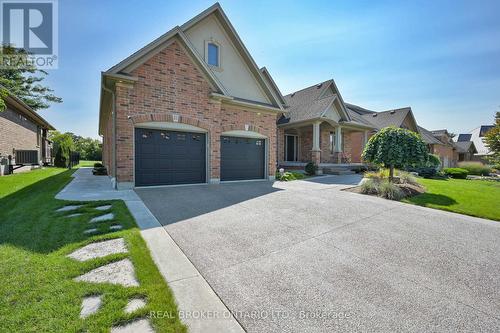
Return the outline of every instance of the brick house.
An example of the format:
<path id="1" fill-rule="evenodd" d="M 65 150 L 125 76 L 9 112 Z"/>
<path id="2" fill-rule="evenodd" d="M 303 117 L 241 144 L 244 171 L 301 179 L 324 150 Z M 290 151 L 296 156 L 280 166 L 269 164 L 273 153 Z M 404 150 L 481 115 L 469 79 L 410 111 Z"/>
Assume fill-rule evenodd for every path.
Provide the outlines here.
<path id="1" fill-rule="evenodd" d="M 334 81 L 329 80 L 287 95 L 283 96 L 265 66 L 259 69 L 218 3 L 185 23 L 171 30 L 102 74 L 99 132 L 103 137 L 103 161 L 118 189 L 140 186 L 186 184 L 241 180 L 273 179 L 278 165 L 287 168 L 303 168 L 310 160 L 319 165 L 320 171 L 331 172 L 362 166 L 361 156 L 364 146 L 371 135 L 385 126 L 394 126 L 420 132 L 410 107 L 379 112 L 373 111 L 351 104 L 345 103 Z M 442 145 L 433 135 L 429 148 L 433 152 L 432 145 Z"/>
<path id="2" fill-rule="evenodd" d="M 259 69 L 218 3 L 217 3 L 181 26 L 176 27 L 102 74 L 99 133 L 103 136 L 103 161 L 118 189 L 140 186 L 203 183 L 217 183 L 221 181 L 260 179 L 274 179 L 276 163 L 276 118 L 284 111 L 284 99 L 265 68 Z"/>
<path id="3" fill-rule="evenodd" d="M 21 100 L 12 94 L 8 94 L 4 99 L 7 108 L 0 113 L 0 176 L 9 173 L 9 156 L 11 157 L 10 164 L 18 171 L 27 170 L 40 165 L 46 164 L 50 164 L 52 160 L 51 151 L 51 143 L 47 138 L 48 131 L 55 128 Z"/>

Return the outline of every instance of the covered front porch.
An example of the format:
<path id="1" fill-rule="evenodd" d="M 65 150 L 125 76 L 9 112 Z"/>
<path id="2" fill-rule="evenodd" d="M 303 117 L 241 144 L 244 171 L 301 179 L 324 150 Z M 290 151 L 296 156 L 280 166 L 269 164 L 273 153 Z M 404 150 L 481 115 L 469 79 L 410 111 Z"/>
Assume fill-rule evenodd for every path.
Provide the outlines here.
<path id="1" fill-rule="evenodd" d="M 341 168 L 358 167 L 364 165 L 361 158 L 362 151 L 372 132 L 370 128 L 356 127 L 351 125 L 334 122 L 329 119 L 327 120 L 317 120 L 306 122 L 280 125 L 278 132 L 278 155 L 279 166 L 292 169 L 296 169 L 303 168 L 307 163 L 312 161 L 321 168 Z"/>

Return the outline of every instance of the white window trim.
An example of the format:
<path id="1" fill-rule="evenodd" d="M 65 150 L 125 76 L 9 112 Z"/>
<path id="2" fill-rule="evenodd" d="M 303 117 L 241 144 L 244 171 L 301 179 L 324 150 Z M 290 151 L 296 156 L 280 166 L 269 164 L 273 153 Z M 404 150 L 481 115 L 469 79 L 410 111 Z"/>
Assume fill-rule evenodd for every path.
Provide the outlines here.
<path id="1" fill-rule="evenodd" d="M 221 43 L 211 38 L 212 39 L 206 40 L 205 41 L 205 48 L 204 46 L 205 52 L 205 61 L 210 68 L 215 70 L 218 71 L 222 71 L 223 69 L 222 70 L 221 54 L 221 50 L 222 48 Z M 213 44 L 217 46 L 218 48 L 218 66 L 212 65 L 208 63 L 208 44 Z"/>

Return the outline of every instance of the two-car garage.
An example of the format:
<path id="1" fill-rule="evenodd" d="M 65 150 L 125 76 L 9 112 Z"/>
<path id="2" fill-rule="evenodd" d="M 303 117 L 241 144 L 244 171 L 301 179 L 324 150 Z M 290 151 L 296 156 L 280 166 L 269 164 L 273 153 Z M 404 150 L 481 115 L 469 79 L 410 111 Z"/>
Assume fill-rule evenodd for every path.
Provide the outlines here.
<path id="1" fill-rule="evenodd" d="M 210 159 L 208 145 L 208 133 L 142 128 L 135 128 L 135 186 L 149 186 L 206 183 L 209 176 L 207 172 Z M 266 143 L 265 138 L 258 138 L 222 135 L 220 139 L 220 181 L 227 181 L 261 179 L 265 179 Z"/>

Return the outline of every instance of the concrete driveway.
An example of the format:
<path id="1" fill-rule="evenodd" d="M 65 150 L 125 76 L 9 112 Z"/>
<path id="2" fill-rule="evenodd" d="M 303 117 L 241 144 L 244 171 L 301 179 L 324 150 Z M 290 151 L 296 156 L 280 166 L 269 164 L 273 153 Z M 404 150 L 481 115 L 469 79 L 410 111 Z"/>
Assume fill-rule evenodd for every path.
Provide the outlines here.
<path id="1" fill-rule="evenodd" d="M 500 331 L 500 223 L 365 196 L 339 190 L 359 182 L 358 176 L 325 176 L 306 181 L 283 183 L 258 182 L 200 186 L 136 189 L 137 193 L 239 321 L 248 332 L 412 331 L 419 332 L 442 331 Z"/>

